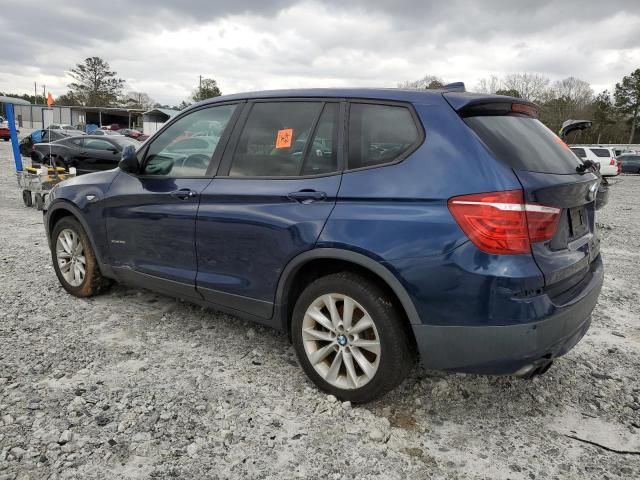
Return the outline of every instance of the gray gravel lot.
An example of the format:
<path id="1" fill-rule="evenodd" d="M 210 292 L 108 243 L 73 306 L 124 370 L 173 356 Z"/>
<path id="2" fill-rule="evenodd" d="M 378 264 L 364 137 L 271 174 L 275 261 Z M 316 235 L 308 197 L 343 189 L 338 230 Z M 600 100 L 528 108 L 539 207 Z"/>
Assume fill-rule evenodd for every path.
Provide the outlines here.
<path id="1" fill-rule="evenodd" d="M 99 297 L 81 301 L 66 294 L 54 276 L 40 212 L 24 207 L 16 184 L 9 144 L 0 141 L 0 480 L 10 479 L 311 478 L 414 478 L 527 479 L 640 478 L 640 176 L 624 176 L 612 187 L 610 204 L 600 213 L 606 274 L 605 286 L 594 315 L 592 328 L 582 342 L 543 376 L 533 380 L 446 374 L 417 368 L 399 388 L 376 403 L 351 407 L 317 391 L 303 375 L 286 335 L 145 291 L 118 285 Z"/>

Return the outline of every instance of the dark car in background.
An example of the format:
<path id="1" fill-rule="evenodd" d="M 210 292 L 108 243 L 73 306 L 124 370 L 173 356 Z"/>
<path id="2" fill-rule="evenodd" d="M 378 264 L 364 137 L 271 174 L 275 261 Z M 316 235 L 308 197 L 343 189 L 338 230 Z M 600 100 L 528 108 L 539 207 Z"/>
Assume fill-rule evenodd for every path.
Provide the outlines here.
<path id="1" fill-rule="evenodd" d="M 603 281 L 603 267 L 594 210 L 599 177 L 576 157 L 563 142 L 537 119 L 537 106 L 523 99 L 463 92 L 459 85 L 440 90 L 362 89 L 328 89 L 275 91 L 217 97 L 183 110 L 137 150 L 126 148 L 119 168 L 70 179 L 52 188 L 44 222 L 51 248 L 54 269 L 64 289 L 78 298 L 101 292 L 111 280 L 134 284 L 221 310 L 288 332 L 303 370 L 318 387 L 344 400 L 359 402 L 375 399 L 400 383 L 413 367 L 416 351 L 426 368 L 473 373 L 530 376 L 546 372 L 553 360 L 571 350 L 588 330 Z"/>
<path id="2" fill-rule="evenodd" d="M 114 136 L 105 136 L 86 135 L 65 138 L 49 143 L 37 143 L 31 153 L 32 164 L 39 164 L 45 163 L 52 165 L 63 167 L 67 170 L 71 167 L 75 167 L 78 175 L 92 172 L 112 169 L 116 167 L 120 159 L 122 150 L 129 145 L 138 147 L 139 143 L 122 135 Z"/>
<path id="3" fill-rule="evenodd" d="M 91 131 L 89 135 L 104 136 L 122 136 L 123 134 L 119 131 L 115 131 L 99 128 L 98 128 Z"/>
<path id="4" fill-rule="evenodd" d="M 617 157 L 617 159 L 620 163 L 622 173 L 636 173 L 640 174 L 640 154 L 624 154 Z"/>
<path id="5" fill-rule="evenodd" d="M 74 136 L 78 136 L 85 135 L 84 131 L 76 130 L 50 129 L 46 129 L 42 130 L 37 130 L 26 136 L 20 141 L 19 145 L 21 156 L 30 157 L 35 144 L 40 143 L 47 143 Z"/>

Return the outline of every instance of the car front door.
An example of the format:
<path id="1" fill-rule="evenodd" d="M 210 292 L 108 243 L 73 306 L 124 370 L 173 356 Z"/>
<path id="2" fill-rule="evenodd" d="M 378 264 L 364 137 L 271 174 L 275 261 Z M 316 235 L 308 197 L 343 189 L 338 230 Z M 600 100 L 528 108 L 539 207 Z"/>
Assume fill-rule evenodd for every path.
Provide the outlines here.
<path id="1" fill-rule="evenodd" d="M 265 321 L 271 318 L 276 288 L 281 272 L 289 261 L 300 253 L 313 248 L 334 205 L 339 186 L 342 159 L 339 136 L 343 107 L 339 101 L 310 100 L 297 101 L 275 100 L 250 102 L 245 109 L 226 150 L 218 174 L 202 193 L 196 228 L 198 266 L 197 289 L 207 301 L 248 314 Z"/>
<path id="2" fill-rule="evenodd" d="M 201 193 L 210 182 L 239 107 L 236 103 L 205 107 L 182 115 L 162 130 L 140 155 L 142 162 L 139 174 L 120 173 L 110 187 L 106 211 L 107 233 L 110 249 L 110 261 L 118 278 L 145 284 L 154 289 L 176 296 L 199 297 L 195 289 L 195 280 L 197 268 L 195 245 L 196 216 Z M 185 132 L 194 132 L 194 137 L 184 138 Z"/>

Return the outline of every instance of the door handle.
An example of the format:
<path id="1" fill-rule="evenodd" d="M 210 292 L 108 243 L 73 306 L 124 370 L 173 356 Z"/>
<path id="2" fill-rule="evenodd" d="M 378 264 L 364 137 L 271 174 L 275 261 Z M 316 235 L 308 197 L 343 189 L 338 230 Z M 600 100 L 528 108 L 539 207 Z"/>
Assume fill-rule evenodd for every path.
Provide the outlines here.
<path id="1" fill-rule="evenodd" d="M 187 200 L 191 198 L 195 197 L 199 194 L 197 192 L 187 188 L 183 189 L 181 189 L 170 193 L 171 196 L 177 198 L 181 200 Z"/>
<path id="2" fill-rule="evenodd" d="M 309 189 L 307 189 L 294 192 L 288 193 L 288 198 L 296 201 L 303 204 L 308 204 L 316 201 L 320 201 L 326 199 L 326 193 Z"/>

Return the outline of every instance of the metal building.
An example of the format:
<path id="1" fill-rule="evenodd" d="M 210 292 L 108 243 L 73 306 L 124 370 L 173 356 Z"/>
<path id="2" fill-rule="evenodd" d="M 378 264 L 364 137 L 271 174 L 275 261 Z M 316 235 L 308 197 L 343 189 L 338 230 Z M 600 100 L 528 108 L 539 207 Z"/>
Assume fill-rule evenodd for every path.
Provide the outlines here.
<path id="1" fill-rule="evenodd" d="M 143 127 L 143 133 L 147 135 L 151 135 L 157 131 L 169 119 L 180 112 L 176 110 L 163 108 L 156 108 L 146 112 L 142 115 Z"/>
<path id="2" fill-rule="evenodd" d="M 122 128 L 141 128 L 143 109 L 135 109 L 112 107 L 61 106 L 54 104 L 50 109 L 45 105 L 31 104 L 24 100 L 12 97 L 0 97 L 0 103 L 10 103 L 14 105 L 14 111 L 18 128 L 36 129 L 45 128 L 50 124 L 63 124 L 74 125 L 95 124 L 99 126 L 105 126 L 117 124 Z M 52 115 L 44 113 L 48 110 L 52 111 Z"/>

